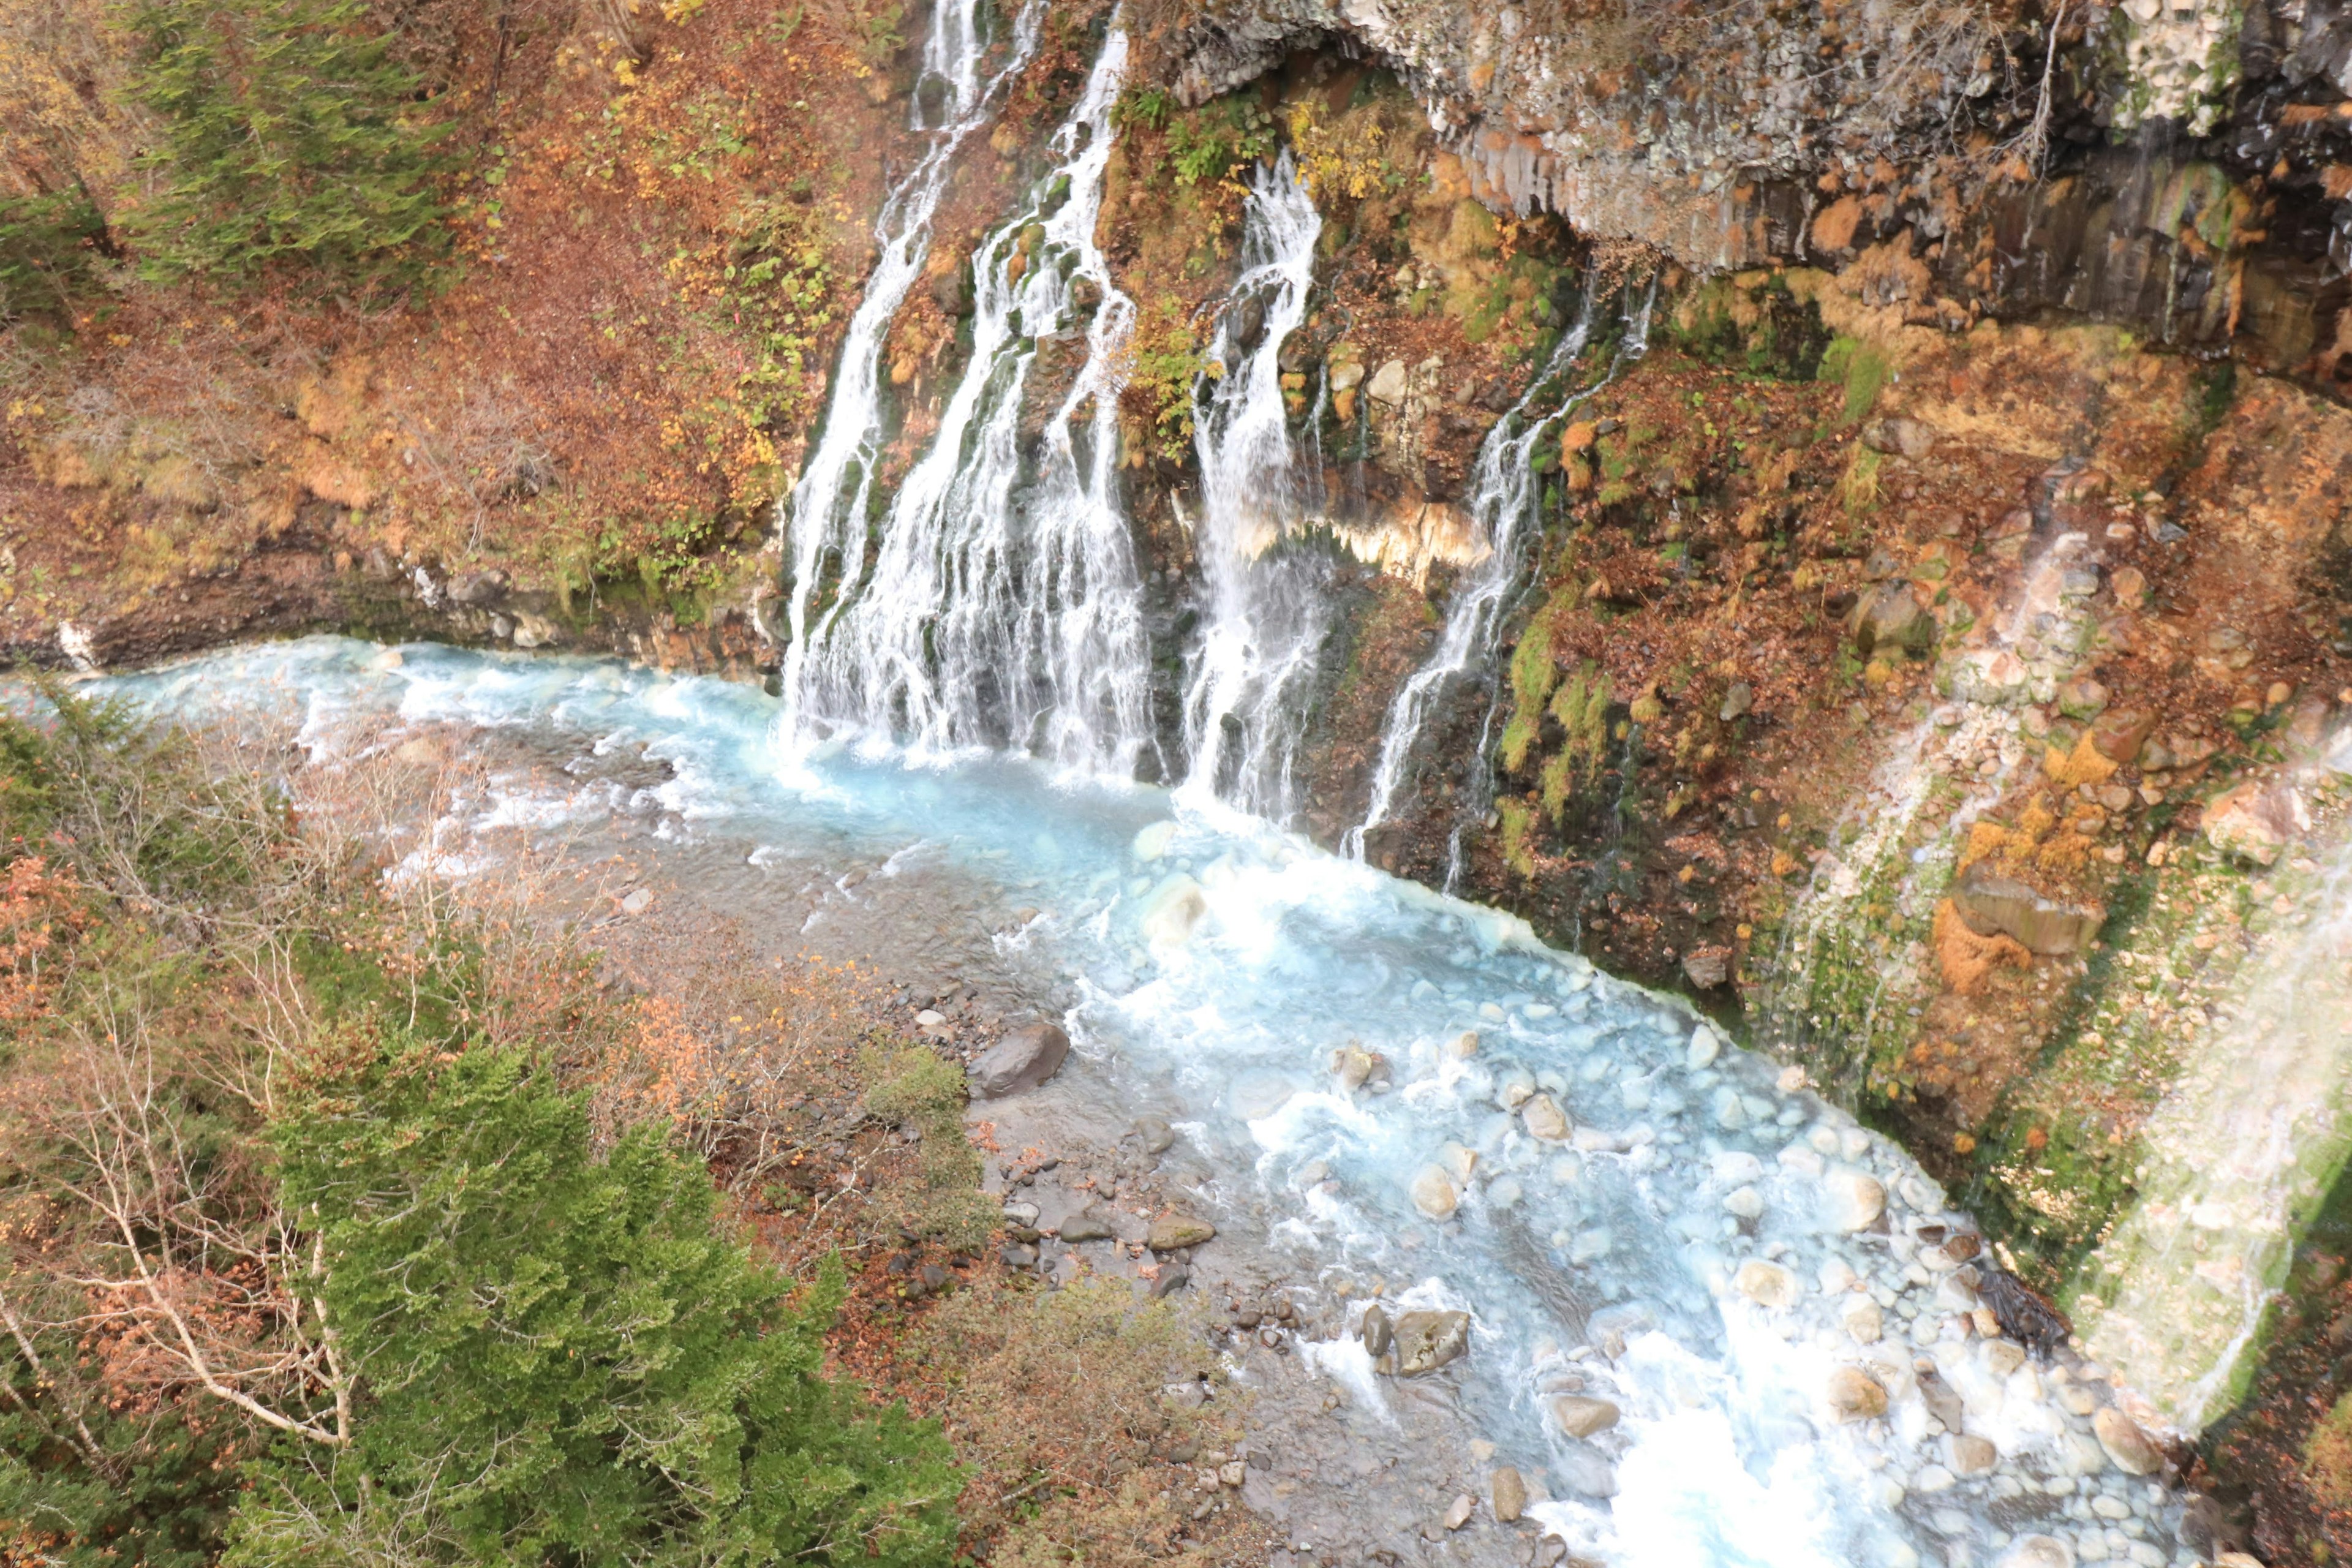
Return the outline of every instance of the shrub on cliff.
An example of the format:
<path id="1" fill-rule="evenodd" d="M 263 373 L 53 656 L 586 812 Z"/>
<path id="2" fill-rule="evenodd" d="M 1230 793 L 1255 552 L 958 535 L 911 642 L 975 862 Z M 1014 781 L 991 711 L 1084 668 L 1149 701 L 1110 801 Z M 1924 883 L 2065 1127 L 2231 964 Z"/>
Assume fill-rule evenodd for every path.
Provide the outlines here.
<path id="1" fill-rule="evenodd" d="M 435 186 L 441 132 L 425 105 L 419 78 L 373 26 L 362 0 L 143 0 L 131 18 L 141 49 L 132 91 L 162 121 L 162 141 L 148 155 L 163 191 L 131 219 L 147 274 L 165 281 L 192 277 L 231 282 L 287 263 L 311 270 L 325 285 L 367 290 L 415 282 L 445 246 L 444 201 Z"/>

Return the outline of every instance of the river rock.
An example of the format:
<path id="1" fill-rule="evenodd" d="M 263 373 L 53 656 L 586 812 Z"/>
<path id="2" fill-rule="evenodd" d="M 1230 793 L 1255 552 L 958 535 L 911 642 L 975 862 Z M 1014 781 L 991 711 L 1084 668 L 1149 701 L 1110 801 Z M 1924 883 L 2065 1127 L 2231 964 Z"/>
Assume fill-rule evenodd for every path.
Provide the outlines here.
<path id="1" fill-rule="evenodd" d="M 1375 1054 L 1353 1044 L 1334 1053 L 1334 1070 L 1337 1080 L 1343 1090 L 1351 1093 L 1370 1080 L 1381 1065 L 1381 1058 Z"/>
<path id="2" fill-rule="evenodd" d="M 980 1099 L 999 1098 L 1037 1087 L 1054 1076 L 1068 1055 L 1069 1038 L 1061 1027 L 1049 1022 L 1038 1022 L 1010 1032 L 972 1062 L 969 1073 L 971 1094 Z"/>
<path id="3" fill-rule="evenodd" d="M 2164 1461 L 2161 1450 L 2135 1422 L 2115 1406 L 2101 1407 L 2093 1417 L 2093 1431 L 2109 1459 L 2121 1470 L 2132 1476 L 2147 1476 L 2161 1468 Z"/>
<path id="4" fill-rule="evenodd" d="M 1842 1314 L 1842 1321 L 1850 1337 L 1859 1343 L 1875 1343 L 1882 1338 L 1884 1331 L 1883 1311 L 1876 1302 L 1865 1296 L 1856 1295 L 1844 1308 Z"/>
<path id="5" fill-rule="evenodd" d="M 2105 917 L 2105 910 L 2096 903 L 2080 903 L 2051 898 L 2016 879 L 1999 874 L 1979 860 L 1952 884 L 1950 895 L 1956 914 L 1977 936 L 2009 935 L 2035 955 L 2067 955 L 2081 950 L 2094 938 Z"/>
<path id="6" fill-rule="evenodd" d="M 1561 1432 L 1573 1438 L 1587 1438 L 1615 1426 L 1622 1416 L 1619 1407 L 1610 1401 L 1583 1395 L 1558 1394 L 1547 1401 L 1549 1412 Z"/>
<path id="7" fill-rule="evenodd" d="M 1139 923 L 1144 939 L 1157 946 L 1179 946 L 1188 941 L 1198 923 L 1207 913 L 1207 900 L 1199 884 L 1188 875 L 1171 877 L 1151 894 Z"/>
<path id="8" fill-rule="evenodd" d="M 1475 1500 L 1469 1494 L 1458 1494 L 1447 1509 L 1442 1519 L 1443 1527 L 1449 1531 L 1457 1531 L 1465 1526 L 1475 1511 Z"/>
<path id="9" fill-rule="evenodd" d="M 1112 1225 L 1091 1204 L 1066 1217 L 1058 1227 L 1058 1237 L 1066 1244 L 1111 1239 L 1115 1234 Z"/>
<path id="10" fill-rule="evenodd" d="M 1990 1473 L 1999 1461 L 1999 1451 L 1992 1442 L 1984 1437 L 1955 1432 L 1947 1444 L 1949 1468 L 1955 1475 L 1968 1477 Z"/>
<path id="11" fill-rule="evenodd" d="M 1686 1067 L 1693 1071 L 1702 1070 L 1711 1066 L 1718 1058 L 1722 1046 L 1721 1038 L 1713 1028 L 1704 1023 L 1695 1027 L 1689 1040 L 1685 1055 Z"/>
<path id="12" fill-rule="evenodd" d="M 2312 818 L 2300 792 L 2288 784 L 2265 787 L 2260 781 L 2248 781 L 2214 798 L 2205 808 L 2201 825 L 2208 840 L 2218 849 L 2265 866 L 2273 864 L 2289 840 L 2310 827 Z"/>
<path id="13" fill-rule="evenodd" d="M 1138 1119 L 1130 1130 L 1137 1138 L 1147 1154 L 1157 1155 L 1164 1152 L 1174 1145 L 1175 1136 L 1173 1130 L 1164 1119 L 1153 1115 Z"/>
<path id="14" fill-rule="evenodd" d="M 1437 1163 L 1449 1173 L 1457 1186 L 1466 1187 L 1475 1173 L 1479 1158 L 1477 1152 L 1457 1142 L 1449 1142 L 1441 1148 Z"/>
<path id="15" fill-rule="evenodd" d="M 1553 1097 L 1547 1093 L 1538 1093 L 1528 1099 L 1521 1108 L 1521 1115 L 1529 1136 L 1547 1142 L 1565 1142 L 1572 1135 L 1573 1128 L 1570 1119 Z"/>
<path id="16" fill-rule="evenodd" d="M 1999 1560 L 1998 1568 L 2076 1568 L 2076 1559 L 2072 1548 L 2051 1535 L 2035 1533 L 2019 1537 Z"/>
<path id="17" fill-rule="evenodd" d="M 1402 1313 L 1394 1320 L 1392 1332 L 1400 1375 L 1417 1376 L 1433 1372 L 1465 1354 L 1469 1347 L 1469 1313 L 1459 1310 L 1418 1310 Z"/>
<path id="18" fill-rule="evenodd" d="M 1799 1281 L 1790 1271 L 1778 1264 L 1761 1259 L 1750 1259 L 1740 1266 L 1734 1278 L 1735 1289 L 1758 1304 L 1772 1310 L 1784 1310 L 1792 1305 L 1800 1293 Z"/>
<path id="19" fill-rule="evenodd" d="M 1515 1065 L 1498 1072 L 1496 1092 L 1496 1103 L 1506 1111 L 1517 1111 L 1537 1093 L 1537 1085 L 1533 1074 L 1526 1068 Z"/>
<path id="20" fill-rule="evenodd" d="M 1514 1467 L 1505 1466 L 1496 1469 L 1491 1480 L 1491 1495 L 1494 1516 L 1499 1522 L 1509 1523 L 1517 1521 L 1524 1511 L 1528 1500 L 1527 1489 L 1519 1473 Z"/>
<path id="21" fill-rule="evenodd" d="M 2094 677 L 2084 675 L 2070 679 L 2058 684 L 2054 695 L 2060 711 L 2067 717 L 2081 720 L 2091 719 L 2105 710 L 2109 700 L 2109 689 Z"/>
<path id="22" fill-rule="evenodd" d="M 1823 1222 L 1832 1229 L 1850 1233 L 1863 1231 L 1876 1222 L 1885 1211 L 1886 1197 L 1885 1186 L 1877 1178 L 1855 1168 L 1841 1166 L 1829 1171 L 1822 1184 Z"/>
<path id="23" fill-rule="evenodd" d="M 1428 1218 L 1442 1220 L 1450 1217 L 1458 1206 L 1460 1194 L 1452 1178 L 1444 1168 L 1435 1164 L 1421 1167 L 1412 1181 L 1410 1194 L 1415 1207 Z"/>
<path id="24" fill-rule="evenodd" d="M 1387 1310 L 1375 1303 L 1366 1310 L 1360 1324 L 1360 1334 L 1367 1352 L 1375 1360 L 1388 1353 L 1393 1345 L 1393 1327 Z"/>
<path id="25" fill-rule="evenodd" d="M 1829 1405 L 1840 1420 L 1847 1421 L 1877 1417 L 1885 1415 L 1888 1404 L 1886 1390 L 1878 1381 L 1858 1368 L 1849 1366 L 1837 1368 L 1831 1375 L 1826 1393 Z"/>
<path id="26" fill-rule="evenodd" d="M 1402 359 L 1392 359 L 1381 364 L 1373 374 L 1365 391 L 1372 401 L 1391 405 L 1403 402 L 1407 384 L 1407 369 Z"/>
<path id="27" fill-rule="evenodd" d="M 1215 1227 L 1207 1222 L 1190 1215 L 1175 1214 L 1162 1215 L 1153 1221 L 1148 1234 L 1146 1245 L 1152 1251 L 1165 1253 L 1204 1244 L 1216 1235 Z"/>

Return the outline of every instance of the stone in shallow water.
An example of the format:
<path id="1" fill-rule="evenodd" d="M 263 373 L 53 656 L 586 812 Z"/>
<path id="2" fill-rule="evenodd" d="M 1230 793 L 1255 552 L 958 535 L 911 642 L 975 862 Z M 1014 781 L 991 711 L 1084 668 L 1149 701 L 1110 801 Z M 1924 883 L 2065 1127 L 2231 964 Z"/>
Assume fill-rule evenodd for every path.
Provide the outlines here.
<path id="1" fill-rule="evenodd" d="M 1734 1278 L 1735 1288 L 1759 1304 L 1772 1310 L 1783 1310 L 1793 1304 L 1799 1294 L 1800 1287 L 1795 1276 L 1780 1265 L 1759 1259 L 1751 1259 L 1741 1265 Z"/>
<path id="2" fill-rule="evenodd" d="M 2093 1419 L 2094 1431 L 2103 1450 L 2117 1468 L 2133 1476 L 2151 1475 L 2163 1466 L 2163 1454 L 2151 1438 L 2120 1409 L 2108 1405 L 2098 1410 Z"/>
<path id="3" fill-rule="evenodd" d="M 2019 1537 L 1999 1561 L 1998 1568 L 2075 1568 L 2075 1556 L 2071 1548 L 2054 1537 L 2038 1533 Z"/>
<path id="4" fill-rule="evenodd" d="M 1845 1166 L 1831 1171 L 1822 1183 L 1823 1220 L 1831 1228 L 1850 1233 L 1863 1230 L 1874 1224 L 1885 1210 L 1885 1191 L 1882 1183 L 1869 1173 Z"/>
<path id="5" fill-rule="evenodd" d="M 1459 1310 L 1418 1310 L 1402 1313 L 1395 1319 L 1392 1330 L 1400 1375 L 1419 1376 L 1434 1371 L 1463 1356 L 1469 1347 L 1468 1335 L 1469 1313 Z"/>
<path id="6" fill-rule="evenodd" d="M 1885 1414 L 1888 1403 L 1886 1390 L 1874 1378 L 1855 1367 L 1841 1367 L 1832 1373 L 1827 1389 L 1828 1404 L 1841 1421 L 1874 1418 Z"/>
<path id="7" fill-rule="evenodd" d="M 1475 1501 L 1469 1494 L 1458 1494 L 1446 1510 L 1443 1518 L 1444 1528 L 1448 1531 L 1456 1531 L 1465 1526 L 1475 1510 Z"/>
<path id="8" fill-rule="evenodd" d="M 1971 1435 L 1953 1435 L 1948 1444 L 1949 1467 L 1954 1473 L 1964 1478 L 1989 1473 L 1998 1462 L 1999 1455 L 1995 1445 L 1987 1438 Z"/>
<path id="9" fill-rule="evenodd" d="M 1517 1521 L 1524 1510 L 1528 1498 L 1524 1481 L 1516 1468 L 1505 1466 L 1495 1470 L 1491 1484 L 1492 1506 L 1495 1517 L 1499 1522 L 1508 1523 Z"/>
<path id="10" fill-rule="evenodd" d="M 970 1069 L 971 1091 L 979 1098 L 998 1098 L 1034 1088 L 1051 1079 L 1066 1059 L 1070 1047 L 1067 1035 L 1056 1025 L 1042 1022 L 1009 1032 L 973 1062 Z"/>
<path id="11" fill-rule="evenodd" d="M 1620 1419 L 1620 1408 L 1610 1401 L 1581 1395 L 1561 1394 L 1554 1396 L 1548 1402 L 1549 1412 L 1561 1431 L 1572 1438 L 1586 1438 L 1615 1426 Z"/>
<path id="12" fill-rule="evenodd" d="M 1428 1218 L 1443 1220 L 1453 1215 L 1459 1203 L 1459 1194 L 1449 1173 L 1439 1165 L 1430 1164 L 1421 1168 L 1412 1182 L 1410 1191 L 1414 1206 Z"/>
<path id="13" fill-rule="evenodd" d="M 1166 1215 L 1153 1221 L 1147 1238 L 1147 1246 L 1155 1252 L 1167 1252 L 1203 1244 L 1216 1236 L 1215 1227 L 1207 1222 L 1185 1215 Z"/>
<path id="14" fill-rule="evenodd" d="M 1391 1321 L 1385 1309 L 1376 1304 L 1366 1310 L 1360 1327 L 1361 1336 L 1368 1353 L 1375 1359 L 1387 1354 L 1393 1345 L 1393 1332 Z"/>
<path id="15" fill-rule="evenodd" d="M 1563 1142 L 1570 1138 L 1573 1129 L 1569 1118 L 1549 1094 L 1537 1094 L 1527 1100 L 1521 1108 L 1521 1114 L 1529 1135 L 1544 1142 Z"/>
<path id="16" fill-rule="evenodd" d="M 1069 1244 L 1109 1239 L 1115 1234 L 1108 1220 L 1089 1205 L 1065 1219 L 1057 1229 L 1060 1240 Z"/>

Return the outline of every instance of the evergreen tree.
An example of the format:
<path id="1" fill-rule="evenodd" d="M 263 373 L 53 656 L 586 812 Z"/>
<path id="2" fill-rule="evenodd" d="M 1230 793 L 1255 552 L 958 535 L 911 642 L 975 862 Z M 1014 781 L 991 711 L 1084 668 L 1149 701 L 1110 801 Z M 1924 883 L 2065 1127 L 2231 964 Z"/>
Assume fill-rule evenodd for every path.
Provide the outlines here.
<path id="1" fill-rule="evenodd" d="M 822 1375 L 823 1333 L 844 1290 L 837 1268 L 803 1300 L 721 1233 L 710 1179 L 646 1128 L 593 1159 L 583 1100 L 556 1087 L 546 1069 L 510 1052 L 422 1048 L 386 1055 L 289 1121 L 279 1132 L 288 1211 L 319 1228 L 320 1302 L 365 1390 L 348 1450 L 290 1443 L 259 1467 L 236 1525 L 229 1561 L 249 1564 L 457 1561 L 470 1563 L 944 1564 L 951 1555 L 958 1474 L 937 1431 L 896 1411 L 877 1413 Z"/>
<path id="2" fill-rule="evenodd" d="M 363 288 L 413 281 L 446 243 L 443 203 L 434 184 L 441 132 L 426 114 L 419 79 L 371 26 L 362 0 L 141 0 L 131 22 L 142 47 L 135 94 L 162 118 L 164 137 L 149 160 L 166 183 L 160 197 L 133 217 L 149 275 L 164 280 L 194 274 L 230 280 L 286 260 L 318 268 L 336 281 Z"/>

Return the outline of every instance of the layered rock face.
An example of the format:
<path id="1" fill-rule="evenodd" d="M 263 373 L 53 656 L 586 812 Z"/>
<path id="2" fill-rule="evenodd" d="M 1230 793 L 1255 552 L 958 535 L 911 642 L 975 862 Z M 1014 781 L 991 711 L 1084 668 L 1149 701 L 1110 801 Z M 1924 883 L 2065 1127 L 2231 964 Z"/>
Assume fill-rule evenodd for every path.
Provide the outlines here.
<path id="1" fill-rule="evenodd" d="M 2332 6 L 2270 0 L 2240 9 L 2193 0 L 2132 0 L 2132 5 L 1975 10 L 1914 0 L 1864 5 L 1748 4 L 1709 11 L 1636 1 L 1434 4 L 1408 0 L 1262 0 L 1212 7 L 1175 30 L 1172 68 L 1181 97 L 1197 102 L 1252 80 L 1297 48 L 1339 47 L 1393 68 L 1420 99 L 1440 140 L 1464 158 L 1475 195 L 1500 212 L 1558 214 L 1587 237 L 1640 241 L 1702 270 L 1786 263 L 1874 266 L 1879 302 L 1902 303 L 1915 323 L 1962 327 L 1987 313 L 2014 317 L 2053 309 L 2141 325 L 2165 343 L 2241 346 L 2265 365 L 2332 377 L 2352 341 L 2339 334 L 2340 300 L 2321 296 L 2346 247 L 2352 142 L 2352 25 Z"/>

